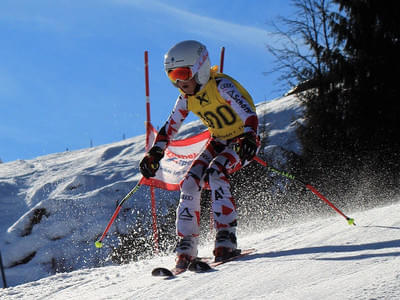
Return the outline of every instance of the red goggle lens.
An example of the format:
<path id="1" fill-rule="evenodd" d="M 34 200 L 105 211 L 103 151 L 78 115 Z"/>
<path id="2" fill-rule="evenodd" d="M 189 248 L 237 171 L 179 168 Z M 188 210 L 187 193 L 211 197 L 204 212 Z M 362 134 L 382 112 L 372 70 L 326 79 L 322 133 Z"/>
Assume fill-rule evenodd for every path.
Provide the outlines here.
<path id="1" fill-rule="evenodd" d="M 176 83 L 177 80 L 180 80 L 185 81 L 190 79 L 193 77 L 191 69 L 188 67 L 180 67 L 168 71 L 168 76 L 170 80 Z"/>

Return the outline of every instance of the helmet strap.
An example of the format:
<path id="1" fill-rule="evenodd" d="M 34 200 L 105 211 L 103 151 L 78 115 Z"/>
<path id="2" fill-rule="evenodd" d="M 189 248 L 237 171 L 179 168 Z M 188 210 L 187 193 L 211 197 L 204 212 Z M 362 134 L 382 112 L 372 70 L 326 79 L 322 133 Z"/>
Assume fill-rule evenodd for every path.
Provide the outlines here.
<path id="1" fill-rule="evenodd" d="M 195 82 L 197 83 L 196 86 L 195 91 L 194 89 L 194 94 L 198 93 L 200 91 L 201 85 L 199 83 Z"/>
<path id="2" fill-rule="evenodd" d="M 181 92 L 182 93 L 186 96 L 192 96 L 196 94 L 200 91 L 201 85 L 196 82 L 196 86 L 194 92 L 192 94 L 188 94 L 183 91 L 180 89 L 179 89 Z"/>

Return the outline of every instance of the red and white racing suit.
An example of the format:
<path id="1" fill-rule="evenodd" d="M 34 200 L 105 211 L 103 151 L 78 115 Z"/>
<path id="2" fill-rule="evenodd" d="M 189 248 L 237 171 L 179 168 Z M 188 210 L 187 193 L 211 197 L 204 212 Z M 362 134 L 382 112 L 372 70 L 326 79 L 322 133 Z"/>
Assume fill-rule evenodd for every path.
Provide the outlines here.
<path id="1" fill-rule="evenodd" d="M 195 237 L 199 235 L 200 215 L 200 206 L 201 190 L 207 182 L 211 190 L 212 200 L 212 208 L 214 215 L 215 226 L 217 230 L 236 226 L 236 206 L 230 190 L 230 186 L 227 175 L 239 169 L 246 162 L 242 162 L 233 148 L 238 137 L 247 132 L 252 132 L 257 136 L 258 120 L 252 98 L 243 87 L 232 78 L 224 74 L 212 72 L 210 80 L 204 85 L 199 90 L 195 95 L 188 96 L 181 92 L 171 114 L 157 136 L 154 145 L 165 150 L 169 142 L 175 135 L 190 111 L 199 116 L 210 132 L 212 137 L 205 148 L 193 162 L 189 170 L 180 184 L 181 188 L 180 201 L 177 211 L 176 227 L 178 236 L 191 236 Z"/>

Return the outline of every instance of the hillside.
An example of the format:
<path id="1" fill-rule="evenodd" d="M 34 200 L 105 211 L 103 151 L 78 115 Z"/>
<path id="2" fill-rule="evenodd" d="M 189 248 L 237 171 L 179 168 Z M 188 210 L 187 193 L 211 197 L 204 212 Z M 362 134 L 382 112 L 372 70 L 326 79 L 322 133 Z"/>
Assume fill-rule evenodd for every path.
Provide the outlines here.
<path id="1" fill-rule="evenodd" d="M 126 203 L 112 227 L 103 248 L 99 250 L 93 247 L 93 243 L 104 230 L 119 200 L 123 198 L 141 177 L 137 166 L 144 153 L 145 136 L 138 136 L 119 142 L 87 149 L 46 155 L 32 160 L 21 160 L 0 164 L 0 245 L 8 283 L 11 286 L 33 281 L 60 272 L 68 272 L 84 268 L 111 265 L 109 255 L 112 248 L 119 244 L 118 237 L 135 228 L 144 234 L 150 230 L 149 197 L 148 189 L 144 186 Z M 258 104 L 257 109 L 261 124 L 268 132 L 268 143 L 264 152 L 270 151 L 278 158 L 285 158 L 276 154 L 281 150 L 300 152 L 300 147 L 294 131 L 302 115 L 302 109 L 294 95 L 280 99 Z M 178 198 L 176 193 L 157 191 L 159 215 L 163 215 L 167 206 L 175 206 Z M 184 126 L 180 131 L 180 137 L 186 137 L 202 130 L 199 122 L 192 122 Z"/>
<path id="2" fill-rule="evenodd" d="M 256 298 L 283 299 L 400 299 L 400 243 L 399 198 L 392 198 L 392 204 L 367 210 L 354 207 L 351 212 L 346 206 L 346 214 L 354 218 L 358 226 L 349 226 L 344 219 L 322 203 L 330 214 L 299 213 L 289 222 L 266 226 L 252 226 L 250 217 L 246 227 L 238 227 L 239 248 L 257 248 L 256 254 L 220 267 L 215 271 L 203 274 L 186 273 L 172 281 L 150 277 L 151 269 L 157 266 L 173 266 L 174 256 L 169 252 L 159 256 L 143 258 L 139 261 L 117 266 L 109 258 L 110 250 L 119 244 L 118 237 L 135 228 L 144 234 L 149 230 L 149 203 L 148 190 L 144 187 L 127 202 L 111 229 L 102 249 L 95 249 L 93 243 L 105 227 L 117 203 L 139 180 L 138 164 L 144 153 L 144 135 L 111 144 L 82 150 L 53 154 L 26 161 L 22 160 L 0 164 L 0 208 L 2 215 L 0 222 L 1 249 L 9 288 L 0 293 L 0 299 L 189 299 L 252 299 Z M 262 129 L 268 132 L 268 142 L 262 150 L 279 165 L 284 165 L 286 152 L 301 153 L 301 148 L 296 138 L 295 129 L 302 120 L 302 108 L 293 96 L 256 105 Z M 158 213 L 161 217 L 169 205 L 176 206 L 177 194 L 158 191 L 157 196 Z M 180 137 L 186 137 L 203 130 L 197 121 L 182 127 Z M 212 238 L 202 240 L 200 255 L 211 256 Z M 273 201 L 274 198 L 266 198 L 259 201 Z M 353 199 L 355 204 L 363 199 Z"/>
<path id="3" fill-rule="evenodd" d="M 221 266 L 216 271 L 200 274 L 188 272 L 172 280 L 167 280 L 151 277 L 150 272 L 156 266 L 173 266 L 173 256 L 160 257 L 126 265 L 79 270 L 74 272 L 57 274 L 40 280 L 7 289 L 0 294 L 2 299 L 132 299 L 299 299 L 400 299 L 400 221 L 398 217 L 400 209 L 399 199 L 394 199 L 395 204 L 362 212 L 354 211 L 350 213 L 357 220 L 357 226 L 350 226 L 339 216 L 303 222 L 288 226 L 266 229 L 257 233 L 239 232 L 239 246 L 257 248 L 256 253 L 241 260 Z M 211 245 L 207 244 L 200 248 L 200 255 L 210 256 Z"/>

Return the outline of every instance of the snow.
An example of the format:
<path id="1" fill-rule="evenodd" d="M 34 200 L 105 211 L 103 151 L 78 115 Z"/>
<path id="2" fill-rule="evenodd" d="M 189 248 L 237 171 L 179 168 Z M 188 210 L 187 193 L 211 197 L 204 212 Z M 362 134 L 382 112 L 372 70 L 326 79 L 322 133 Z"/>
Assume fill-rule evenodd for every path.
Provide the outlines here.
<path id="1" fill-rule="evenodd" d="M 151 270 L 158 266 L 173 266 L 174 254 L 164 254 L 123 265 L 114 265 L 107 257 L 112 246 L 118 244 L 115 232 L 124 233 L 139 219 L 144 222 L 149 218 L 149 197 L 147 187 L 142 187 L 124 206 L 112 227 L 102 249 L 96 249 L 93 244 L 105 228 L 118 202 L 139 180 L 138 164 L 144 153 L 144 135 L 115 143 L 77 151 L 52 154 L 25 161 L 21 160 L 0 164 L 0 247 L 9 288 L 0 291 L 0 299 L 238 299 L 400 299 L 400 222 L 399 217 L 400 199 L 392 198 L 392 204 L 363 211 L 355 208 L 346 214 L 355 219 L 357 226 L 350 226 L 340 215 L 316 216 L 312 219 L 297 219 L 282 226 L 255 228 L 239 228 L 238 237 L 239 247 L 258 249 L 255 254 L 219 267 L 215 271 L 201 274 L 186 273 L 174 279 L 168 280 L 151 277 Z M 302 122 L 302 107 L 294 95 L 282 98 L 258 104 L 257 109 L 261 125 L 268 130 L 268 143 L 264 150 L 280 165 L 284 164 L 286 151 L 302 152 L 295 134 L 296 126 Z M 176 193 L 158 192 L 157 197 L 160 210 L 167 204 L 176 205 Z M 180 137 L 186 137 L 202 130 L 198 122 L 191 122 L 181 129 Z M 210 256 L 212 252 L 212 238 L 203 240 L 200 256 Z"/>
<path id="2" fill-rule="evenodd" d="M 350 212 L 357 222 L 357 226 L 350 226 L 339 216 L 314 220 L 277 228 L 266 229 L 257 233 L 239 232 L 239 246 L 256 248 L 257 252 L 239 260 L 220 266 L 213 272 L 198 274 L 187 272 L 174 279 L 166 280 L 149 275 L 155 266 L 171 266 L 174 260 L 173 256 L 164 256 L 125 265 L 80 270 L 68 273 L 61 273 L 40 280 L 9 288 L 2 293 L 8 299 L 400 299 L 400 241 L 399 237 L 400 223 L 398 216 L 400 203 L 390 205 L 361 212 Z M 212 250 L 211 243 L 200 247 L 200 255 L 209 256 Z"/>

